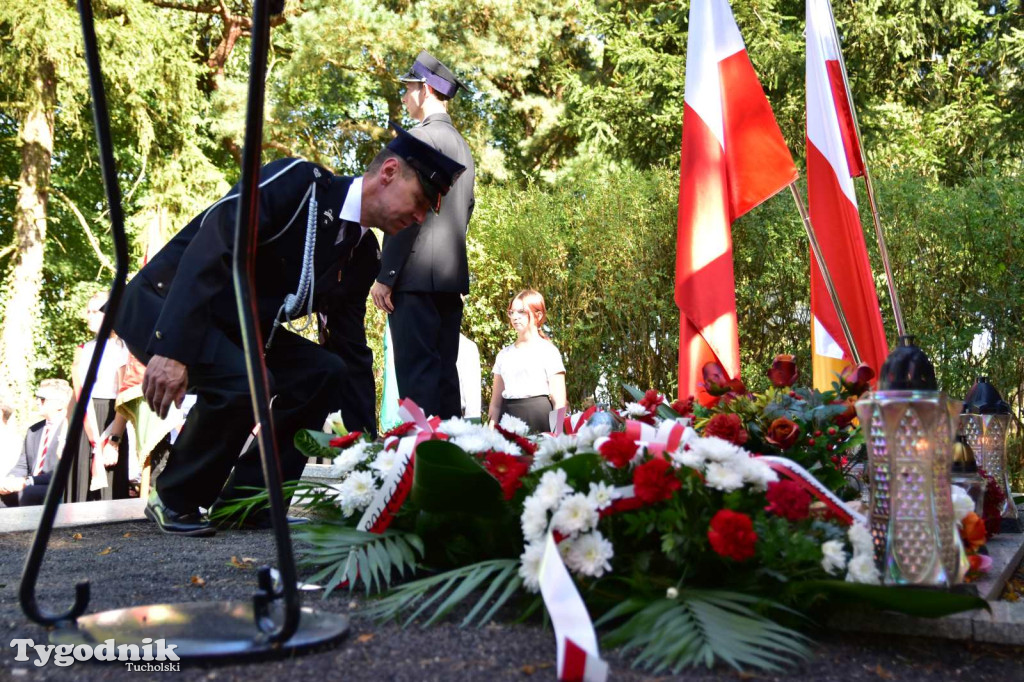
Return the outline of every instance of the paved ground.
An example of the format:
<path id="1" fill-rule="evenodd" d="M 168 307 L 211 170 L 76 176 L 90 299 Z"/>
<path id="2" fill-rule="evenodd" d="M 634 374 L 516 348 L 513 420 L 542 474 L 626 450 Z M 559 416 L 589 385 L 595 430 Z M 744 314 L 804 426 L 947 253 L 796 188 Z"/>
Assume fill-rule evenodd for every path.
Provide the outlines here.
<path id="1" fill-rule="evenodd" d="M 360 618 L 360 598 L 343 593 L 322 602 L 317 596 L 305 598 L 315 608 L 352 615 L 353 633 L 344 643 L 330 650 L 282 661 L 212 667 L 183 666 L 181 672 L 129 673 L 132 679 L 166 679 L 227 682 L 237 680 L 487 680 L 554 680 L 554 636 L 538 624 L 528 625 L 493 624 L 483 629 L 462 630 L 452 625 L 402 630 L 393 625 L 381 626 Z M 229 532 L 205 540 L 162 536 L 146 521 L 79 528 L 55 530 L 39 584 L 38 599 L 43 608 L 57 610 L 70 604 L 73 582 L 83 578 L 91 579 L 93 596 L 89 612 L 151 603 L 238 599 L 249 600 L 255 585 L 255 570 L 231 563 L 268 563 L 275 555 L 271 532 Z M 741 675 L 729 669 L 695 670 L 679 677 L 698 680 L 785 679 L 847 681 L 954 679 L 1001 682 L 1024 679 L 1024 650 L 938 640 L 812 632 L 818 643 L 815 658 L 782 676 Z M 17 663 L 9 643 L 15 637 L 46 641 L 45 630 L 26 621 L 17 599 L 22 564 L 31 539 L 30 533 L 5 533 L 0 540 L 0 680 L 61 680 L 106 681 L 126 678 L 122 664 L 75 664 L 67 668 Z M 613 680 L 673 679 L 646 676 L 630 669 L 628 660 L 608 651 Z M 196 586 L 193 575 L 202 579 L 203 587 Z"/>

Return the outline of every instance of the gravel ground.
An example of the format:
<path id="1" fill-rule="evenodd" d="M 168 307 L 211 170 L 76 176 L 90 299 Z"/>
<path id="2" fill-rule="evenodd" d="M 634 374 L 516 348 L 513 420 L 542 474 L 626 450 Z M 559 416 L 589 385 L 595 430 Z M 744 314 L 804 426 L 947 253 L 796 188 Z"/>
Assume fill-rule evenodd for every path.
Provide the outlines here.
<path id="1" fill-rule="evenodd" d="M 411 680 L 554 680 L 555 647 L 552 633 L 539 625 L 492 624 L 482 629 L 460 629 L 453 625 L 401 630 L 393 625 L 378 625 L 360 617 L 360 599 L 343 592 L 325 601 L 307 595 L 305 603 L 320 610 L 350 614 L 352 633 L 338 647 L 285 660 L 213 666 L 182 665 L 180 672 L 132 672 L 132 679 L 218 680 Z M 38 600 L 44 609 L 59 610 L 70 604 L 74 582 L 87 577 L 93 585 L 89 612 L 153 603 L 249 599 L 255 588 L 255 571 L 248 566 L 271 562 L 275 555 L 271 531 L 227 532 L 205 540 L 163 536 L 147 521 L 55 530 L 38 585 Z M 956 679 L 1005 682 L 1024 679 L 1024 649 L 925 639 L 816 632 L 816 656 L 782 676 L 739 673 L 727 668 L 691 670 L 678 678 L 701 680 L 895 680 Z M 30 533 L 0 534 L 0 680 L 118 681 L 126 675 L 122 664 L 77 663 L 65 668 L 16 662 L 10 640 L 30 637 L 38 643 L 47 641 L 44 629 L 30 623 L 21 612 L 17 595 L 23 561 L 32 538 Z M 614 680 L 675 679 L 645 675 L 629 668 L 629 660 L 613 652 L 605 652 Z"/>

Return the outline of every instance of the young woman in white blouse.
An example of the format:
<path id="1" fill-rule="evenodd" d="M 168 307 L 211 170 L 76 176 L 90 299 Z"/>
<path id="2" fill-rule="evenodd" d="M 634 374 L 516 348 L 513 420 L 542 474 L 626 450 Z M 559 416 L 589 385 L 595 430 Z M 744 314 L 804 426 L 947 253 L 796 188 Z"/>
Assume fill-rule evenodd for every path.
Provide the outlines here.
<path id="1" fill-rule="evenodd" d="M 512 301 L 508 310 L 509 321 L 517 334 L 517 341 L 498 352 L 493 371 L 494 379 L 489 415 L 496 424 L 505 413 L 525 421 L 533 432 L 551 431 L 549 417 L 551 410 L 566 407 L 565 368 L 558 350 L 542 330 L 547 318 L 543 295 L 530 289 L 520 292 Z"/>

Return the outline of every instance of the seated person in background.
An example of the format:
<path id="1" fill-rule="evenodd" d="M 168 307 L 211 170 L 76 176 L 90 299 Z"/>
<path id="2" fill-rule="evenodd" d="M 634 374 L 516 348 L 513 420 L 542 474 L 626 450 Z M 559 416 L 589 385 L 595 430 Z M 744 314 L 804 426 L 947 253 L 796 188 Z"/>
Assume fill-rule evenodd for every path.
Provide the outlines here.
<path id="1" fill-rule="evenodd" d="M 551 410 L 566 407 L 565 369 L 559 352 L 541 328 L 547 320 L 545 303 L 542 294 L 530 289 L 520 292 L 512 301 L 508 310 L 509 319 L 517 334 L 516 342 L 498 352 L 493 370 L 494 380 L 488 415 L 497 424 L 505 413 L 526 421 L 531 431 L 544 432 L 551 430 L 549 417 Z"/>
<path id="2" fill-rule="evenodd" d="M 43 419 L 29 427 L 17 462 L 5 478 L 0 479 L 0 494 L 6 507 L 42 505 L 53 472 L 61 455 L 66 435 L 67 421 L 67 410 L 72 393 L 70 385 L 64 379 L 45 379 L 35 394 Z"/>

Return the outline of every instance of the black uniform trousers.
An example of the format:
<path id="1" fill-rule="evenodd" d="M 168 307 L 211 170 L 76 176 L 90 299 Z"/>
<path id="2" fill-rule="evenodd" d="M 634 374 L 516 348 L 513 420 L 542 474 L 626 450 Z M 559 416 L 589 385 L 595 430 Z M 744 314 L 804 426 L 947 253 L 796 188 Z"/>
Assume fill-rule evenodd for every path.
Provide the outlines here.
<path id="1" fill-rule="evenodd" d="M 224 336 L 219 341 L 213 362 L 188 367 L 190 388 L 197 398 L 171 451 L 165 468 L 156 481 L 156 489 L 162 501 L 177 512 L 189 512 L 200 506 L 208 508 L 219 496 L 224 499 L 250 496 L 252 491 L 238 490 L 242 487 L 265 487 L 259 452 L 255 443 L 239 456 L 255 422 L 243 350 L 239 344 Z M 293 444 L 294 433 L 301 428 L 321 430 L 327 413 L 338 408 L 346 372 L 344 362 L 332 353 L 297 335 L 280 328 L 274 337 L 272 347 L 265 355 L 272 403 L 271 407 L 279 451 L 282 482 L 300 479 L 306 461 Z M 212 328 L 209 333 L 224 334 Z"/>
<path id="2" fill-rule="evenodd" d="M 394 357 L 399 396 L 413 399 L 427 414 L 448 418 L 461 416 L 461 401 L 457 362 L 463 303 L 459 293 L 438 292 L 392 291 L 393 310 L 389 319 L 394 345 Z"/>

